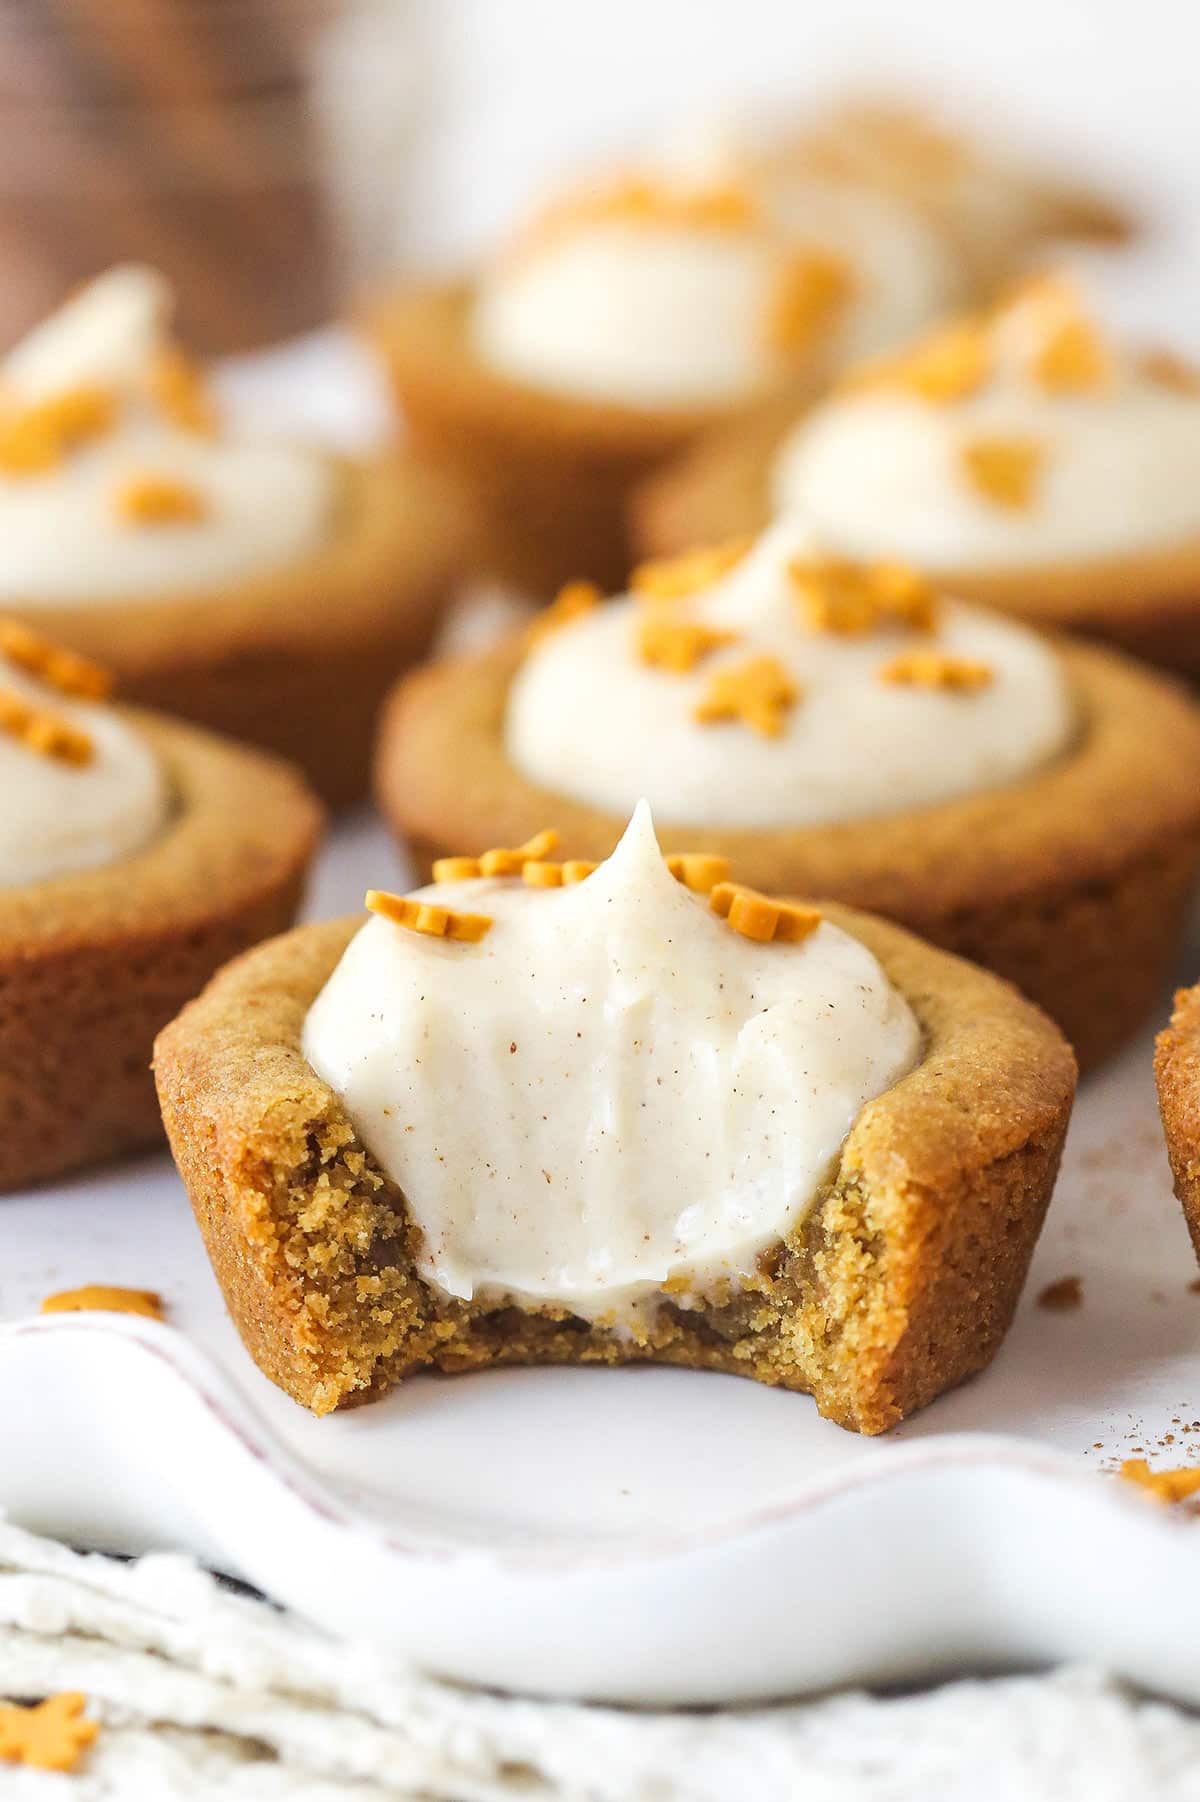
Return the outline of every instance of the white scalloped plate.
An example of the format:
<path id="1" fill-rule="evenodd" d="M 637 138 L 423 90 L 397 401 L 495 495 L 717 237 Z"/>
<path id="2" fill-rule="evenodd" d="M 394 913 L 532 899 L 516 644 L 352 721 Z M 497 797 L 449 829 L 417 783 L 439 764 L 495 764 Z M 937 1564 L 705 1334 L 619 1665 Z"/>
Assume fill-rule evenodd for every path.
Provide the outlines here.
<path id="1" fill-rule="evenodd" d="M 1197 1271 L 1169 1185 L 1153 1099 L 1149 1035 L 1083 1092 L 1058 1193 L 1017 1322 L 993 1369 L 882 1440 L 861 1440 L 819 1419 L 810 1401 L 725 1377 L 656 1369 L 510 1371 L 409 1381 L 379 1403 L 318 1422 L 277 1391 L 252 1366 L 226 1316 L 179 1183 L 165 1156 L 0 1202 L 0 1505 L 23 1524 L 106 1549 L 183 1545 L 334 1630 L 378 1640 L 449 1676 L 507 1688 L 638 1702 L 700 1702 L 767 1697 L 849 1682 L 916 1678 L 942 1670 L 1077 1657 L 1099 1659 L 1146 1685 L 1200 1704 L 1200 1671 L 1190 1651 L 1200 1604 L 1200 1522 L 1169 1514 L 1103 1472 L 1139 1447 L 1161 1462 L 1186 1462 L 1200 1418 L 1200 1297 L 1190 1291 Z M 354 906 L 368 880 L 396 880 L 396 858 L 379 829 L 363 823 L 341 829 L 324 861 L 312 911 L 326 915 Z M 44 1293 L 89 1281 L 159 1288 L 169 1302 L 171 1326 L 114 1316 L 33 1317 Z M 1083 1306 L 1064 1314 L 1036 1306 L 1039 1288 L 1069 1273 L 1083 1278 Z"/>

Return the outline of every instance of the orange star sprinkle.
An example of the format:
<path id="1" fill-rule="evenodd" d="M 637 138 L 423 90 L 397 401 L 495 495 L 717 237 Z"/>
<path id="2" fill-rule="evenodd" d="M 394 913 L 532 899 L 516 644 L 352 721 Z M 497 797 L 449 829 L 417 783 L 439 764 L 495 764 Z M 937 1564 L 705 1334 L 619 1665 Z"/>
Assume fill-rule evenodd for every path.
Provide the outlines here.
<path id="1" fill-rule="evenodd" d="M 678 673 L 687 673 L 714 650 L 737 641 L 739 634 L 734 631 L 715 628 L 696 622 L 651 617 L 640 622 L 636 628 L 635 642 L 638 656 L 643 663 Z"/>
<path id="2" fill-rule="evenodd" d="M 852 370 L 840 386 L 851 391 L 881 387 L 907 391 L 932 404 L 945 405 L 975 394 L 989 377 L 991 360 L 985 329 L 980 319 L 969 319 L 941 328 L 901 354 Z"/>
<path id="3" fill-rule="evenodd" d="M 970 484 L 978 494 L 998 506 L 1017 511 L 1027 508 L 1032 502 L 1045 457 L 1044 448 L 1035 440 L 1023 438 L 976 438 L 964 442 L 960 452 L 961 465 Z"/>
<path id="4" fill-rule="evenodd" d="M 743 231 L 753 229 L 761 223 L 761 210 L 749 188 L 729 182 L 683 187 L 633 175 L 570 195 L 546 207 L 520 237 L 510 255 L 524 256 L 570 231 L 592 224 L 620 223 L 680 230 Z"/>
<path id="5" fill-rule="evenodd" d="M 197 489 L 185 482 L 151 474 L 130 476 L 114 493 L 113 504 L 119 518 L 131 524 L 148 525 L 192 524 L 204 519 L 207 511 L 206 503 Z"/>
<path id="6" fill-rule="evenodd" d="M 1036 354 L 1033 363 L 1033 375 L 1042 388 L 1051 393 L 1091 392 L 1103 385 L 1109 375 L 1109 360 L 1101 335 L 1090 321 L 1082 317 L 1064 320 L 1052 331 Z"/>
<path id="7" fill-rule="evenodd" d="M 804 353 L 838 324 L 852 295 L 854 284 L 847 261 L 826 251 L 812 250 L 790 256 L 776 281 L 770 297 L 765 327 L 766 343 L 771 347 L 792 354 Z"/>
<path id="8" fill-rule="evenodd" d="M 97 700 L 105 698 L 111 690 L 112 679 L 109 673 L 90 660 L 50 642 L 20 622 L 12 620 L 0 620 L 0 654 L 19 667 L 68 695 Z"/>
<path id="9" fill-rule="evenodd" d="M 599 588 L 592 582 L 580 580 L 566 583 L 559 591 L 554 600 L 537 615 L 526 628 L 525 641 L 527 648 L 532 648 L 560 629 L 583 617 L 600 605 L 603 597 Z"/>
<path id="10" fill-rule="evenodd" d="M 650 560 L 635 567 L 630 578 L 630 591 L 639 599 L 669 601 L 685 598 L 715 584 L 739 564 L 751 548 L 753 538 L 742 536 L 713 545 L 694 548 L 675 557 Z"/>
<path id="11" fill-rule="evenodd" d="M 718 854 L 696 853 L 675 853 L 666 855 L 665 861 L 670 874 L 692 892 L 708 895 L 716 885 L 727 880 L 730 868 L 729 859 Z"/>
<path id="12" fill-rule="evenodd" d="M 985 663 L 932 650 L 918 650 L 898 656 L 880 670 L 880 679 L 891 684 L 965 692 L 977 690 L 990 684 L 994 678 L 992 668 Z"/>
<path id="13" fill-rule="evenodd" d="M 807 905 L 769 897 L 745 886 L 729 882 L 720 882 L 710 892 L 710 907 L 737 932 L 759 942 L 783 941 L 802 942 L 820 925 L 822 917 L 819 910 Z"/>
<path id="14" fill-rule="evenodd" d="M 368 890 L 365 899 L 367 909 L 407 929 L 424 935 L 465 942 L 477 942 L 485 936 L 493 923 L 492 917 L 443 908 L 386 891 Z"/>
<path id="15" fill-rule="evenodd" d="M 762 736 L 777 736 L 783 729 L 784 717 L 798 699 L 801 691 L 785 667 L 775 657 L 763 656 L 714 673 L 707 689 L 696 707 L 694 716 L 700 724 L 739 720 Z"/>
<path id="16" fill-rule="evenodd" d="M 58 465 L 71 450 L 106 433 L 116 417 L 116 400 L 109 390 L 93 385 L 80 385 L 11 412 L 0 412 L 0 473 L 19 476 L 41 473 Z"/>
<path id="17" fill-rule="evenodd" d="M 902 624 L 916 630 L 931 631 L 936 621 L 936 599 L 930 582 L 908 566 L 897 564 L 859 565 L 843 558 L 794 559 L 788 566 L 788 576 L 796 590 L 803 623 L 813 629 L 845 636 L 866 636 L 884 624 Z"/>
<path id="18" fill-rule="evenodd" d="M 43 1314 L 80 1311 L 96 1311 L 128 1313 L 162 1321 L 164 1317 L 164 1305 L 161 1297 L 157 1292 L 105 1285 L 89 1285 L 76 1289 L 55 1293 L 45 1298 L 40 1306 Z"/>
<path id="19" fill-rule="evenodd" d="M 1122 1461 L 1119 1472 L 1122 1478 L 1143 1488 L 1164 1502 L 1175 1503 L 1186 1499 L 1200 1491 L 1200 1467 L 1182 1467 L 1153 1471 L 1144 1458 L 1133 1458 Z"/>
<path id="20" fill-rule="evenodd" d="M 91 762 L 94 754 L 94 745 L 89 735 L 55 713 L 32 705 L 14 690 L 0 688 L 0 730 L 21 742 L 28 749 L 46 757 L 81 768 Z"/>
<path id="21" fill-rule="evenodd" d="M 216 413 L 199 368 L 183 350 L 176 346 L 168 346 L 160 351 L 151 368 L 148 379 L 149 392 L 162 411 L 176 424 L 197 435 L 210 436 L 216 429 Z"/>
<path id="22" fill-rule="evenodd" d="M 0 1759 L 42 1770 L 68 1772 L 75 1770 L 82 1751 L 95 1740 L 99 1732 L 99 1723 L 82 1716 L 87 1698 L 80 1692 L 61 1692 L 31 1707 L 0 1703 Z"/>

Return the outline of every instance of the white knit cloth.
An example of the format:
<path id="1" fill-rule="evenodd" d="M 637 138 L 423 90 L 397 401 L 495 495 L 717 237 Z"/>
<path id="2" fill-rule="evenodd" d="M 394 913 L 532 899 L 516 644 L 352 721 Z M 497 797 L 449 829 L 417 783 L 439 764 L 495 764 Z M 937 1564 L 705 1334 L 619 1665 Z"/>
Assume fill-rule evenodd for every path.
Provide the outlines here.
<path id="1" fill-rule="evenodd" d="M 444 1802 L 920 1802 L 1125 1802 L 1199 1802 L 1200 1722 L 1174 1709 L 1133 1697 L 1098 1673 L 1070 1669 L 1044 1677 L 955 1683 L 931 1692 L 884 1700 L 852 1692 L 810 1703 L 726 1713 L 648 1713 L 504 1699 L 425 1679 L 363 1646 L 333 1642 L 287 1615 L 223 1589 L 186 1557 L 157 1554 L 132 1565 L 74 1553 L 55 1543 L 0 1525 L 0 1696 L 31 1699 L 62 1688 L 83 1690 L 104 1728 L 75 1775 L 52 1775 L 0 1765 L 0 1797 L 10 1802 L 365 1802 L 422 1797 Z"/>

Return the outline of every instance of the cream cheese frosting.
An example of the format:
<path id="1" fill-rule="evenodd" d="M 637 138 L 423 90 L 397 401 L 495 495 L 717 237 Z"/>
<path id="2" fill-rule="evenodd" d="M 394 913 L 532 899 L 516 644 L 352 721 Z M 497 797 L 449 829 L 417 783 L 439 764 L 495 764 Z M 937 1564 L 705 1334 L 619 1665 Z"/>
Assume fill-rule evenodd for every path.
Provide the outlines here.
<path id="1" fill-rule="evenodd" d="M 152 392 L 152 372 L 169 349 L 170 290 L 153 272 L 133 266 L 114 269 L 85 288 L 10 353 L 0 366 L 0 596 L 27 606 L 109 600 L 207 590 L 282 564 L 317 548 L 328 536 L 335 497 L 333 471 L 326 458 L 295 445 L 244 440 L 225 430 L 188 430 Z M 3 452 L 40 410 L 70 403 L 81 393 L 101 401 L 112 416 L 43 465 L 26 467 Z M 129 505 L 130 490 L 151 485 L 150 505 Z M 163 507 L 162 494 L 186 497 L 186 507 Z"/>
<path id="2" fill-rule="evenodd" d="M 798 943 L 759 943 L 742 936 L 667 871 L 644 803 L 610 859 L 573 887 L 534 888 L 511 876 L 438 884 L 416 898 L 489 916 L 494 923 L 477 944 L 425 937 L 376 916 L 358 933 L 306 1018 L 302 1046 L 310 1064 L 341 1096 L 363 1143 L 403 1192 L 422 1240 L 417 1265 L 422 1279 L 451 1296 L 499 1305 L 508 1299 L 565 1308 L 584 1318 L 636 1325 L 637 1308 L 669 1282 L 674 1300 L 752 1275 L 759 1257 L 791 1233 L 810 1207 L 861 1107 L 914 1067 L 921 1037 L 910 1007 L 863 944 L 827 921 Z"/>
<path id="3" fill-rule="evenodd" d="M 829 547 L 854 557 L 899 557 L 932 571 L 997 571 L 1050 566 L 1170 548 L 1200 538 L 1200 394 L 1157 376 L 1147 363 L 1104 343 L 1063 284 L 1037 283 L 976 329 L 986 366 L 979 380 L 957 395 L 929 397 L 898 368 L 893 375 L 852 384 L 799 424 L 778 452 L 770 479 L 774 508 L 805 520 Z M 1091 375 L 1062 383 L 1039 378 L 1040 356 L 1062 333 L 1074 333 L 1093 345 Z M 1023 464 L 1027 474 L 1015 490 L 1003 481 L 994 493 L 979 477 L 978 457 Z"/>
<path id="4" fill-rule="evenodd" d="M 875 629 L 854 636 L 811 626 L 793 573 L 823 549 L 800 522 L 784 519 L 726 574 L 680 600 L 658 604 L 630 596 L 591 609 L 558 629 L 541 633 L 511 682 L 505 726 L 506 752 L 517 770 L 541 788 L 622 816 L 645 793 L 660 820 L 680 825 L 777 828 L 820 825 L 913 809 L 1002 785 L 1030 773 L 1066 747 L 1074 727 L 1072 702 L 1058 661 L 1045 641 L 1018 624 L 960 602 L 940 602 L 929 633 L 881 617 Z M 703 722 L 696 717 L 718 681 L 764 659 L 792 689 L 795 702 L 779 708 L 773 734 L 757 730 L 743 718 Z M 638 644 L 649 616 L 721 635 L 691 669 L 672 669 L 642 660 Z M 891 664 L 917 650 L 987 671 L 987 681 L 969 691 L 882 679 Z"/>
<path id="5" fill-rule="evenodd" d="M 145 847 L 165 825 L 172 800 L 167 777 L 149 744 L 111 707 L 68 697 L 0 654 L 0 703 L 7 707 L 12 696 L 84 735 L 90 746 L 88 761 L 76 763 L 39 751 L 5 729 L 0 736 L 0 888 L 24 886 L 116 863 Z"/>
<path id="6" fill-rule="evenodd" d="M 782 187 L 715 179 L 701 163 L 694 176 L 665 166 L 559 209 L 482 279 L 472 318 L 474 345 L 487 364 L 528 384 L 597 401 L 646 408 L 705 406 L 739 400 L 805 369 L 826 370 L 895 343 L 956 300 L 956 279 L 939 242 L 917 220 L 871 196 L 812 183 Z"/>

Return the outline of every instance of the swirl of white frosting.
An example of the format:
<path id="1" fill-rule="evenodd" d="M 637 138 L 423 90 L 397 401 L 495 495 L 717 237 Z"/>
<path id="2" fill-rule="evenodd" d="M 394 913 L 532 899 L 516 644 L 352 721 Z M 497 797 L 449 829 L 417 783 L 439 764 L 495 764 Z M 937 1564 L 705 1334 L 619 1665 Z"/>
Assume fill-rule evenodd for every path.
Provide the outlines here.
<path id="1" fill-rule="evenodd" d="M 767 828 L 818 825 L 917 808 L 1017 780 L 1059 753 L 1073 733 L 1073 707 L 1059 663 L 1047 643 L 1021 625 L 959 602 L 942 602 L 934 633 L 919 636 L 896 624 L 857 637 L 813 630 L 801 623 L 789 564 L 819 548 L 802 524 L 783 520 L 721 581 L 678 605 L 681 618 L 737 634 L 683 674 L 640 662 L 635 640 L 648 603 L 627 597 L 602 606 L 541 639 L 526 657 L 510 688 L 505 730 L 507 754 L 520 773 L 550 791 L 620 815 L 644 792 L 660 820 L 683 825 Z M 799 696 L 771 737 L 738 722 L 702 723 L 694 717 L 715 675 L 763 656 L 777 660 Z M 987 665 L 991 680 L 969 694 L 881 681 L 884 665 L 917 646 Z"/>
<path id="2" fill-rule="evenodd" d="M 340 1094 L 364 1144 L 402 1189 L 422 1239 L 417 1269 L 424 1280 L 453 1297 L 563 1306 L 581 1317 L 636 1324 L 636 1308 L 668 1281 L 694 1291 L 752 1274 L 758 1256 L 785 1238 L 805 1215 L 860 1109 L 915 1065 L 921 1040 L 911 1009 L 861 942 L 826 921 L 801 943 L 757 943 L 742 937 L 667 872 L 643 805 L 611 858 L 577 886 L 535 890 L 516 879 L 477 879 L 421 891 L 437 904 L 487 914 L 494 925 L 476 945 L 427 938 L 376 917 L 359 932 L 307 1016 L 302 1045 L 310 1064 Z"/>
<path id="3" fill-rule="evenodd" d="M 1172 548 L 1200 538 L 1200 395 L 1157 378 L 1143 363 L 1109 348 L 1103 378 L 1084 388 L 1047 388 L 1030 372 L 1030 303 L 1002 315 L 989 334 L 991 373 L 972 391 L 950 402 L 926 399 L 901 383 L 867 383 L 835 396 L 799 423 L 778 451 L 769 480 L 774 508 L 804 520 L 826 545 L 851 557 L 900 557 L 931 571 L 1018 571 Z M 970 475 L 972 445 L 1027 445 L 1035 463 L 1028 496 L 1017 502 L 991 497 Z"/>
<path id="4" fill-rule="evenodd" d="M 15 413 L 84 386 L 103 391 L 116 403 L 113 424 L 71 449 L 50 467 L 17 471 L 0 467 L 0 596 L 25 606 L 110 600 L 203 591 L 285 563 L 320 546 L 330 529 L 335 484 L 327 459 L 295 445 L 245 441 L 222 431 L 201 433 L 183 428 L 153 398 L 146 385 L 156 358 L 166 349 L 171 296 L 161 279 L 146 269 L 122 266 L 95 280 L 13 350 L 0 366 L 0 406 Z M 118 497 L 127 483 L 149 477 L 181 486 L 196 498 L 196 518 L 140 521 L 123 514 Z"/>
<path id="5" fill-rule="evenodd" d="M 475 347 L 486 364 L 533 386 L 597 401 L 648 409 L 718 405 L 746 398 L 803 370 L 826 371 L 896 343 L 956 300 L 956 279 L 940 242 L 914 217 L 871 195 L 811 183 L 744 190 L 749 209 L 746 221 L 719 223 L 688 217 L 686 202 L 714 191 L 670 171 L 649 177 L 646 187 L 665 196 L 664 213 L 627 216 L 581 207 L 576 218 L 565 215 L 487 272 L 480 285 L 471 322 Z M 837 270 L 845 293 L 814 328 L 793 341 L 772 331 L 771 322 L 791 266 L 806 254 Z M 682 202 L 678 217 L 670 217 L 671 200 Z"/>
<path id="6" fill-rule="evenodd" d="M 106 705 L 70 699 L 0 655 L 0 690 L 13 694 L 86 734 L 92 747 L 89 761 L 77 765 L 39 752 L 3 730 L 0 737 L 0 888 L 24 886 L 117 863 L 142 849 L 164 827 L 172 801 L 167 777 L 152 749 L 116 711 Z"/>

